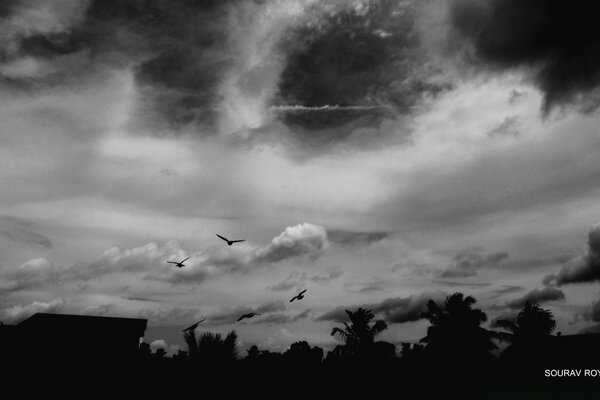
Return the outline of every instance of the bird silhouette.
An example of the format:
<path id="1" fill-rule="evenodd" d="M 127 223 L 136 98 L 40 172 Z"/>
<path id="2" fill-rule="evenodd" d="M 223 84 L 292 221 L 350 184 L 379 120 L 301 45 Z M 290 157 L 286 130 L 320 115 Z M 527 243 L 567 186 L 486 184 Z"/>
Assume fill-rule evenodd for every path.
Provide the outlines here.
<path id="1" fill-rule="evenodd" d="M 218 234 L 215 235 L 217 236 L 223 240 L 226 241 L 229 246 L 230 246 L 234 243 L 240 242 L 244 242 L 246 240 L 230 240 Z"/>
<path id="2" fill-rule="evenodd" d="M 300 300 L 304 298 L 303 294 L 308 290 L 302 290 L 299 294 L 293 297 L 290 301 L 291 302 L 293 302 L 295 300 Z"/>
<path id="3" fill-rule="evenodd" d="M 255 316 L 262 315 L 258 313 L 250 312 L 252 313 L 245 314 L 238 318 L 238 322 L 242 320 L 243 319 L 247 318 L 251 318 Z"/>
<path id="4" fill-rule="evenodd" d="M 203 318 L 203 319 L 188 327 L 182 330 L 182 332 L 191 331 L 195 330 L 199 324 L 205 320 L 207 318 Z"/>
<path id="5" fill-rule="evenodd" d="M 183 263 L 191 257 L 187 257 L 187 258 L 179 262 L 169 261 L 166 262 L 169 263 L 174 264 L 178 267 L 181 268 L 186 265 Z"/>

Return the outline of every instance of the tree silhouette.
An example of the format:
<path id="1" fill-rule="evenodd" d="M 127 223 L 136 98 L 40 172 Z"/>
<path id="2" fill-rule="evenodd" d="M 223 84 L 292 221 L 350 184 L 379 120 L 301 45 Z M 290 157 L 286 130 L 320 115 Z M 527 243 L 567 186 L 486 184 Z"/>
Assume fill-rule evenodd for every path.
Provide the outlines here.
<path id="1" fill-rule="evenodd" d="M 189 356 L 193 359 L 198 359 L 208 363 L 226 363 L 236 361 L 239 357 L 237 346 L 238 337 L 235 331 L 230 331 L 224 339 L 220 333 L 214 334 L 210 332 L 203 333 L 196 339 L 195 334 L 187 330 L 184 334 L 184 339 L 187 345 Z"/>
<path id="2" fill-rule="evenodd" d="M 501 334 L 502 339 L 512 342 L 527 341 L 542 336 L 550 335 L 557 325 L 550 310 L 541 309 L 537 303 L 531 303 L 527 301 L 522 309 L 519 313 L 516 322 L 505 320 L 496 321 L 498 326 L 511 332 Z"/>
<path id="3" fill-rule="evenodd" d="M 551 312 L 541 308 L 538 304 L 527 302 L 519 313 L 516 321 L 500 320 L 496 322 L 498 326 L 509 331 L 500 333 L 501 339 L 511 343 L 502 353 L 500 358 L 507 371 L 512 371 L 515 377 L 528 376 L 526 372 L 548 365 L 556 355 L 557 348 L 549 341 L 554 337 L 550 335 L 555 328 L 556 323 Z"/>
<path id="4" fill-rule="evenodd" d="M 285 351 L 283 355 L 286 361 L 296 364 L 305 365 L 311 364 L 315 365 L 320 363 L 323 357 L 323 349 L 319 347 L 311 347 L 309 343 L 305 341 L 301 341 L 291 344 L 289 349 Z"/>
<path id="5" fill-rule="evenodd" d="M 489 376 L 489 369 L 493 364 L 496 358 L 489 352 L 497 347 L 492 340 L 498 335 L 494 332 L 484 329 L 480 325 L 488 319 L 486 315 L 482 310 L 471 307 L 477 302 L 471 295 L 466 297 L 461 293 L 455 293 L 447 297 L 441 307 L 431 299 L 427 304 L 427 310 L 422 314 L 431 324 L 427 330 L 427 335 L 420 341 L 426 343 L 424 351 L 432 371 L 451 380 L 460 379 L 464 376 L 478 377 Z M 461 368 L 456 368 L 456 362 L 461 362 Z"/>
<path id="6" fill-rule="evenodd" d="M 350 320 L 350 324 L 344 322 L 344 328 L 334 327 L 331 332 L 332 336 L 338 335 L 345 341 L 345 352 L 338 348 L 338 354 L 346 354 L 356 357 L 361 357 L 372 356 L 376 353 L 375 348 L 375 337 L 387 328 L 387 323 L 382 320 L 377 320 L 373 322 L 374 316 L 371 310 L 360 308 L 353 312 L 349 310 L 345 310 Z"/>

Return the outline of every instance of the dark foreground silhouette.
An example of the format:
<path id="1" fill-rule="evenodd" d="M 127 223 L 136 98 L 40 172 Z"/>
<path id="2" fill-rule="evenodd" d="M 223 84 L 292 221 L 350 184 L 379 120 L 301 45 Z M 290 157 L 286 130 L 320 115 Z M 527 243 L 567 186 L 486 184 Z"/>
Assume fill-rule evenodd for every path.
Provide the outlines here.
<path id="1" fill-rule="evenodd" d="M 341 343 L 328 352 L 305 341 L 294 342 L 285 352 L 278 353 L 252 346 L 242 355 L 238 347 L 239 338 L 235 330 L 224 336 L 209 332 L 197 333 L 192 329 L 185 329 L 183 333 L 187 349 L 169 357 L 163 348 L 152 352 L 149 344 L 142 342 L 147 320 L 51 314 L 36 314 L 17 325 L 0 325 L 1 360 L 6 384 L 18 387 L 23 394 L 41 392 L 46 395 L 55 390 L 66 395 L 69 390 L 83 397 L 101 393 L 141 395 L 198 395 L 209 392 L 228 397 L 232 395 L 282 397 L 290 394 L 322 396 L 381 396 L 388 395 L 427 398 L 513 399 L 518 398 L 598 398 L 600 386 L 600 335 L 552 335 L 555 324 L 551 313 L 534 304 L 526 303 L 516 321 L 501 321 L 497 324 L 506 331 L 491 331 L 480 326 L 488 317 L 475 306 L 475 298 L 457 293 L 447 297 L 443 303 L 429 302 L 422 316 L 430 323 L 425 336 L 417 343 L 402 343 L 398 353 L 394 344 L 376 339 L 388 326 L 368 309 L 346 310 L 348 322 L 331 330 L 331 335 L 339 339 Z"/>

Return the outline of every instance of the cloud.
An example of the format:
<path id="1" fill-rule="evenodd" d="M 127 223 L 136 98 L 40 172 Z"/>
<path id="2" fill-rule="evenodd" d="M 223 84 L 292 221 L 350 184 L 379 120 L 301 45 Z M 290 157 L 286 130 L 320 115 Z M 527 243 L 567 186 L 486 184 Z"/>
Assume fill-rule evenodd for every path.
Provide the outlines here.
<path id="1" fill-rule="evenodd" d="M 270 314 L 265 317 L 253 322 L 253 324 L 284 324 L 296 322 L 300 320 L 308 318 L 311 314 L 311 310 L 306 310 L 295 315 L 289 315 L 285 313 L 276 313 Z"/>
<path id="2" fill-rule="evenodd" d="M 166 349 L 167 347 L 167 345 L 164 339 L 158 339 L 156 340 L 155 340 L 150 343 L 150 347 L 153 349 L 156 349 L 161 348 Z"/>
<path id="3" fill-rule="evenodd" d="M 268 286 L 267 289 L 275 291 L 286 291 L 295 288 L 299 289 L 309 282 L 325 284 L 340 277 L 343 273 L 341 269 L 335 268 L 326 273 L 311 275 L 305 274 L 307 273 L 292 272 L 282 281 L 274 285 Z"/>
<path id="4" fill-rule="evenodd" d="M 419 295 L 414 295 L 403 298 L 392 298 L 386 299 L 379 303 L 348 307 L 340 306 L 316 318 L 316 321 L 332 321 L 340 323 L 346 322 L 349 320 L 345 310 L 347 309 L 354 310 L 358 308 L 362 308 L 371 309 L 374 313 L 382 316 L 387 323 L 403 323 L 416 321 L 422 319 L 422 314 L 426 309 L 426 305 L 429 300 L 440 301 L 446 296 L 443 292 L 427 292 Z"/>
<path id="5" fill-rule="evenodd" d="M 544 284 L 551 284 L 559 286 L 572 283 L 580 283 L 600 281 L 600 225 L 596 225 L 588 232 L 588 247 L 586 253 L 571 261 L 566 265 L 556 274 L 547 275 L 544 279 Z"/>
<path id="6" fill-rule="evenodd" d="M 419 35 L 414 23 L 416 8 L 408 1 L 378 1 L 353 4 L 337 2 L 320 3 L 308 8 L 306 12 L 306 21 L 290 31 L 283 40 L 282 47 L 285 51 L 286 61 L 280 77 L 273 106 L 283 110 L 279 117 L 305 145 L 326 146 L 346 139 L 354 129 L 360 126 L 378 126 L 383 119 L 392 119 L 418 103 L 423 97 L 441 92 L 444 88 L 430 79 L 431 70 L 423 65 L 419 50 Z"/>
<path id="7" fill-rule="evenodd" d="M 595 17 L 600 11 L 600 7 L 597 3 L 580 0 L 567 4 L 560 0 L 485 0 L 481 1 L 455 0 L 451 3 L 450 22 L 458 37 L 455 44 L 468 43 L 466 59 L 474 60 L 477 64 L 496 69 L 523 68 L 530 71 L 534 81 L 544 94 L 544 107 L 546 111 L 557 105 L 568 103 L 576 103 L 588 111 L 596 109 L 600 103 L 594 94 L 600 82 L 600 58 L 596 50 L 600 44 L 600 38 Z"/>
<path id="8" fill-rule="evenodd" d="M 600 334 L 600 323 L 581 329 L 578 333 L 579 334 Z"/>
<path id="9" fill-rule="evenodd" d="M 526 288 L 520 287 L 522 286 L 510 285 L 503 285 L 502 287 L 494 290 L 493 292 L 496 293 L 490 298 L 495 298 L 503 295 L 506 294 L 512 293 L 524 290 Z"/>
<path id="10" fill-rule="evenodd" d="M 144 308 L 139 310 L 136 317 L 140 318 L 144 318 L 148 320 L 150 324 L 166 325 L 171 324 L 179 324 L 186 323 L 186 321 L 195 321 L 199 315 L 199 310 L 194 308 L 187 308 L 176 307 L 172 308 L 162 308 L 154 309 Z"/>
<path id="11" fill-rule="evenodd" d="M 510 116 L 512 117 L 507 117 L 500 123 L 495 126 L 491 129 L 487 133 L 490 138 L 505 137 L 517 137 L 521 135 L 520 129 L 519 117 L 515 116 Z"/>
<path id="12" fill-rule="evenodd" d="M 54 313 L 60 311 L 66 302 L 62 299 L 57 299 L 49 302 L 44 302 L 34 301 L 34 302 L 24 306 L 18 305 L 1 310 L 0 314 L 3 321 L 8 324 L 17 324 L 28 318 L 36 313 Z"/>
<path id="13" fill-rule="evenodd" d="M 330 242 L 336 244 L 347 246 L 353 246 L 366 245 L 383 240 L 389 237 L 391 233 L 385 232 L 359 232 L 337 229 L 332 230 L 327 230 L 327 236 Z"/>
<path id="14" fill-rule="evenodd" d="M 60 272 L 46 258 L 34 258 L 22 264 L 14 270 L 10 270 L 2 274 L 2 281 L 0 284 L 0 290 L 12 291 L 25 290 L 31 289 L 57 282 Z"/>
<path id="15" fill-rule="evenodd" d="M 181 248 L 180 243 L 173 239 L 162 245 L 152 242 L 136 247 L 124 249 L 115 246 L 108 249 L 88 263 L 79 263 L 66 267 L 57 268 L 47 260 L 42 258 L 29 260 L 15 269 L 6 271 L 1 274 L 0 290 L 13 291 L 29 289 L 52 283 L 62 283 L 83 282 L 109 275 L 120 274 L 136 276 L 143 280 L 168 282 L 175 284 L 199 284 L 207 279 L 234 273 L 249 272 L 251 266 L 281 262 L 288 259 L 305 256 L 316 258 L 324 248 L 328 246 L 325 229 L 319 226 L 305 223 L 289 227 L 265 246 L 242 245 L 233 249 L 221 246 L 189 254 Z M 300 280 L 323 281 L 334 279 L 342 273 L 338 271 L 332 271 L 328 275 L 300 276 Z M 184 268 L 177 268 L 166 261 L 181 260 L 189 256 Z"/>
<path id="16" fill-rule="evenodd" d="M 284 301 L 278 300 L 280 301 L 273 301 L 262 304 L 256 307 L 243 306 L 227 310 L 207 316 L 206 323 L 212 325 L 218 325 L 231 324 L 237 322 L 237 319 L 244 314 L 250 313 L 252 312 L 260 314 L 266 314 L 284 311 L 287 309 Z"/>
<path id="17" fill-rule="evenodd" d="M 600 322 L 600 301 L 595 301 L 585 309 L 580 315 L 584 318 L 583 319 L 596 322 Z"/>
<path id="18" fill-rule="evenodd" d="M 492 268 L 498 265 L 502 261 L 508 257 L 508 253 L 504 252 L 498 252 L 485 255 L 480 249 L 466 249 L 455 255 L 452 262 L 445 270 L 440 273 L 440 278 L 458 278 L 474 276 L 477 274 L 478 270 L 485 268 Z"/>
<path id="19" fill-rule="evenodd" d="M 304 255 L 309 255 L 316 257 L 321 249 L 327 247 L 327 232 L 323 227 L 307 223 L 303 223 L 291 227 L 287 227 L 283 233 L 276 237 L 267 245 L 259 248 L 254 251 L 253 258 L 254 261 L 275 262 Z"/>
<path id="20" fill-rule="evenodd" d="M 29 245 L 38 246 L 44 248 L 52 248 L 53 246 L 52 242 L 45 236 L 35 231 L 35 225 L 32 223 L 22 219 L 10 216 L 0 216 L 0 236 L 18 243 L 23 243 Z"/>
<path id="21" fill-rule="evenodd" d="M 522 309 L 526 302 L 535 303 L 541 304 L 549 301 L 560 300 L 565 300 L 565 294 L 560 290 L 550 286 L 545 286 L 542 290 L 538 289 L 535 289 L 527 293 L 521 297 L 508 302 L 506 306 L 512 309 L 516 309 L 518 310 Z"/>

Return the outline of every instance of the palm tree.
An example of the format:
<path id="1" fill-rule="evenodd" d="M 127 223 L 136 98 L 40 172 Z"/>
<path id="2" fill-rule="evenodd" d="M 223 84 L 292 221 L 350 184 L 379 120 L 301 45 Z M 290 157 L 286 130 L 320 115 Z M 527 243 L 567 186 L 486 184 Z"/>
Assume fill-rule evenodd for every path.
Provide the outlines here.
<path id="1" fill-rule="evenodd" d="M 480 357 L 488 355 L 490 351 L 497 347 L 492 340 L 498 335 L 479 326 L 488 319 L 483 310 L 471 308 L 477 302 L 472 296 L 464 297 L 463 293 L 455 293 L 446 297 L 442 308 L 432 299 L 427 304 L 427 311 L 421 315 L 432 323 L 427 330 L 427 334 L 420 342 L 427 343 L 426 350 L 431 353 L 450 355 L 454 357 L 473 356 Z"/>
<path id="2" fill-rule="evenodd" d="M 516 322 L 505 320 L 496 321 L 498 326 L 511 332 L 509 333 L 501 332 L 502 339 L 512 342 L 528 341 L 534 339 L 545 336 L 549 336 L 557 325 L 550 310 L 542 309 L 537 303 L 531 303 L 527 301 L 522 309 L 519 313 Z"/>
<path id="3" fill-rule="evenodd" d="M 355 356 L 363 356 L 372 352 L 374 348 L 375 337 L 387 328 L 386 322 L 382 320 L 377 320 L 373 322 L 374 316 L 371 310 L 360 308 L 354 312 L 349 310 L 345 310 L 350 320 L 350 324 L 344 322 L 344 328 L 334 327 L 331 332 L 331 336 L 339 335 L 344 341 L 347 352 Z"/>
<path id="4" fill-rule="evenodd" d="M 208 332 L 203 333 L 197 340 L 193 331 L 188 331 L 184 332 L 184 339 L 188 348 L 188 353 L 191 358 L 201 360 L 210 363 L 216 363 L 231 362 L 237 360 L 239 357 L 237 346 L 238 337 L 235 330 L 228 333 L 223 340 L 220 333 L 215 334 Z"/>
<path id="5" fill-rule="evenodd" d="M 517 376 L 522 372 L 546 365 L 550 362 L 555 352 L 551 350 L 556 348 L 553 344 L 551 334 L 555 327 L 556 323 L 551 312 L 541 308 L 538 304 L 526 302 L 523 308 L 519 313 L 516 321 L 498 320 L 497 325 L 511 332 L 500 332 L 501 339 L 512 343 L 501 354 L 501 360 L 511 366 L 509 369 L 514 371 Z"/>

